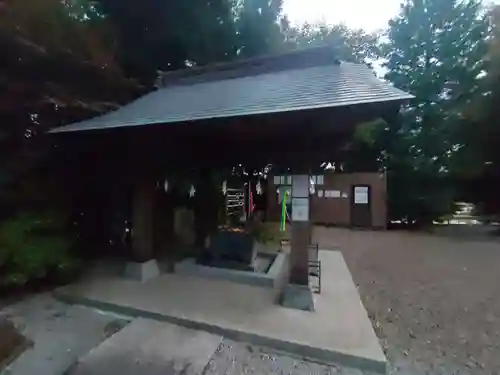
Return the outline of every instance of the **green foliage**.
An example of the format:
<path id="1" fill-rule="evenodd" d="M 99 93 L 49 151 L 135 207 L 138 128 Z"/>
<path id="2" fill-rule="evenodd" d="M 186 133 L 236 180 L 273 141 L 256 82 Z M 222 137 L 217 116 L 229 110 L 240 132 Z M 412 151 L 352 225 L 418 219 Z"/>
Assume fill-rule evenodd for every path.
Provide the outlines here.
<path id="1" fill-rule="evenodd" d="M 281 240 L 285 238 L 285 235 L 280 231 L 280 227 L 279 223 L 267 222 L 261 222 L 255 223 L 252 227 L 252 235 L 256 241 L 262 244 L 267 245 L 278 246 Z"/>
<path id="2" fill-rule="evenodd" d="M 284 36 L 278 22 L 281 18 L 282 0 L 244 0 L 236 2 L 235 10 L 236 14 L 235 22 L 235 26 L 237 33 L 237 41 L 238 55 L 244 57 L 252 57 L 272 52 L 278 52 L 283 49 Z"/>
<path id="3" fill-rule="evenodd" d="M 97 0 L 99 10 L 114 27 L 119 48 L 119 59 L 127 72 L 148 85 L 152 84 L 157 75 L 158 70 L 173 70 L 195 65 L 201 65 L 232 60 L 239 56 L 250 57 L 279 48 L 282 38 L 278 20 L 281 10 L 281 0 L 247 0 L 243 1 L 215 0 L 196 0 L 168 1 L 144 0 L 138 8 L 136 0 Z"/>
<path id="4" fill-rule="evenodd" d="M 49 164 L 49 156 L 55 149 L 54 138 L 45 137 L 45 132 L 53 127 L 102 113 L 113 108 L 137 95 L 139 90 L 134 82 L 124 77 L 116 63 L 114 53 L 114 41 L 109 35 L 111 31 L 102 19 L 87 19 L 83 22 L 81 13 L 91 5 L 83 0 L 66 1 L 54 0 L 4 0 L 0 6 L 0 42 L 2 46 L 2 57 L 0 61 L 0 159 L 0 221 L 25 208 L 34 209 L 32 200 L 45 199 L 45 207 L 53 207 L 52 195 L 47 194 L 48 177 L 52 175 L 56 163 Z M 80 10 L 75 8 L 77 2 L 81 4 Z"/>
<path id="5" fill-rule="evenodd" d="M 226 60 L 234 56 L 234 42 L 235 34 L 234 25 L 231 21 L 232 15 L 231 5 L 227 0 L 207 1 L 164 1 L 148 0 L 142 1 L 140 7 L 135 0 L 98 0 L 99 10 L 113 27 L 116 34 L 116 39 L 119 46 L 118 58 L 127 73 L 148 84 L 152 83 L 156 77 L 158 70 L 172 70 L 186 67 L 187 62 L 198 64 Z"/>
<path id="6" fill-rule="evenodd" d="M 421 225 L 432 224 L 432 221 L 447 213 L 455 212 L 454 200 L 455 196 L 454 186 L 447 180 L 447 176 L 433 173 L 427 174 L 423 171 L 419 170 L 414 170 L 412 165 L 405 164 L 400 164 L 392 168 L 387 175 L 387 186 L 389 194 L 388 205 L 388 213 L 391 220 L 398 220 L 410 225 Z"/>
<path id="7" fill-rule="evenodd" d="M 249 57 L 320 44 L 331 44 L 337 47 L 340 59 L 349 61 L 368 62 L 380 57 L 377 35 L 358 30 L 352 30 L 343 25 L 330 26 L 323 24 L 298 26 L 291 26 L 282 14 L 282 0 L 222 0 L 200 1 L 196 0 L 170 1 L 144 0 L 138 8 L 135 0 L 96 0 L 98 12 L 114 27 L 118 46 L 118 58 L 127 73 L 150 85 L 156 77 L 158 70 L 166 71 L 184 68 L 195 65 L 204 65 L 216 62 L 230 61 L 236 58 Z"/>
<path id="8" fill-rule="evenodd" d="M 491 8 L 488 13 L 488 18 L 490 22 L 490 36 L 487 40 L 488 48 L 484 73 L 481 77 L 478 92 L 466 107 L 463 120 L 460 125 L 461 146 L 454 158 L 452 168 L 464 200 L 476 203 L 484 214 L 500 214 L 500 208 L 500 164 L 500 132 L 498 110 L 498 104 L 500 100 L 500 8 L 498 5 Z"/>
<path id="9" fill-rule="evenodd" d="M 54 281 L 65 279 L 76 270 L 78 263 L 72 256 L 70 252 L 72 245 L 72 241 L 62 234 L 64 230 L 62 219 L 50 214 L 42 215 L 28 214 L 21 214 L 14 218 L 7 220 L 0 225 L 0 287 L 19 286 L 35 281 L 47 279 Z"/>
<path id="10" fill-rule="evenodd" d="M 421 1 L 405 1 L 399 16 L 391 21 L 388 35 L 389 41 L 385 46 L 388 72 L 386 76 L 397 87 L 412 93 L 417 97 L 402 113 L 403 131 L 411 136 L 414 146 L 411 151 L 413 157 L 426 164 L 428 158 L 436 158 L 435 163 L 447 168 L 456 142 L 456 129 L 465 104 L 478 90 L 478 76 L 484 67 L 483 63 L 486 51 L 485 38 L 487 34 L 487 23 L 480 16 L 480 3 L 476 1 L 439 0 Z"/>
<path id="11" fill-rule="evenodd" d="M 376 172 L 383 169 L 384 134 L 385 134 L 389 125 L 384 119 L 378 119 L 371 122 L 362 123 L 357 125 L 352 141 L 350 145 L 346 159 L 343 164 L 343 170 L 346 172 Z"/>
<path id="12" fill-rule="evenodd" d="M 319 45 L 330 45 L 335 46 L 339 60 L 362 63 L 369 63 L 381 57 L 381 52 L 379 46 L 379 36 L 375 33 L 368 33 L 361 29 L 350 29 L 344 25 L 330 25 L 322 23 L 316 24 L 307 24 L 296 27 L 291 27 L 285 23 L 284 32 L 287 44 L 294 48 L 298 47 L 301 48 Z"/>
<path id="13" fill-rule="evenodd" d="M 454 189 L 450 174 L 453 159 L 462 141 L 458 130 L 462 120 L 465 106 L 479 90 L 479 74 L 484 68 L 488 24 L 482 15 L 480 2 L 475 0 L 460 1 L 456 0 L 407 0 L 403 4 L 399 15 L 391 21 L 384 50 L 386 57 L 387 78 L 397 87 L 415 94 L 415 99 L 401 111 L 399 119 L 389 124 L 392 140 L 384 146 L 384 166 L 389 174 L 389 203 L 391 220 L 405 219 L 426 221 L 446 213 L 453 207 Z"/>

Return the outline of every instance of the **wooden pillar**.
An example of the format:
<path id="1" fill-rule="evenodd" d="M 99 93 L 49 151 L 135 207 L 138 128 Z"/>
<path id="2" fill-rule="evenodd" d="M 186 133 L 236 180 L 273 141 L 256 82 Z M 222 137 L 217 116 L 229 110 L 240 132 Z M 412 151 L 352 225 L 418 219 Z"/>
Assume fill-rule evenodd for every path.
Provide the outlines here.
<path id="1" fill-rule="evenodd" d="M 290 261 L 290 282 L 294 284 L 303 285 L 308 285 L 308 260 L 309 262 L 308 249 L 310 238 L 309 203 L 309 175 L 296 175 L 292 176 L 292 190 L 291 194 L 292 206 L 291 244 Z"/>
<path id="2" fill-rule="evenodd" d="M 304 222 L 292 221 L 291 232 L 290 270 L 290 283 L 294 284 L 309 286 L 308 273 L 308 266 L 309 258 L 308 251 L 310 231 L 310 222 Z"/>
<path id="3" fill-rule="evenodd" d="M 194 197 L 195 201 L 194 205 L 195 221 L 195 246 L 202 251 L 205 247 L 205 240 L 217 229 L 218 221 L 218 210 L 220 203 L 219 199 L 220 193 L 219 188 L 215 186 L 211 178 L 211 170 L 207 168 L 203 168 L 200 172 L 200 177 L 196 187 L 196 192 Z"/>
<path id="4" fill-rule="evenodd" d="M 286 307 L 310 311 L 314 311 L 314 302 L 311 291 L 309 287 L 309 248 L 311 228 L 309 217 L 309 174 L 302 174 L 292 176 L 292 213 L 291 236 L 291 248 L 289 260 L 290 264 L 290 277 L 289 284 L 284 288 L 282 296 L 282 305 Z"/>
<path id="5" fill-rule="evenodd" d="M 166 262 L 168 272 L 174 272 L 175 252 L 176 247 L 175 230 L 175 196 L 173 191 L 165 192 L 162 185 L 161 188 L 157 193 L 155 202 L 154 225 L 154 253 L 155 257 L 165 262 Z"/>
<path id="6" fill-rule="evenodd" d="M 132 253 L 133 261 L 138 262 L 145 262 L 154 258 L 154 212 L 156 189 L 156 185 L 154 181 L 147 180 L 143 180 L 138 182 L 135 188 L 133 200 L 132 242 Z"/>

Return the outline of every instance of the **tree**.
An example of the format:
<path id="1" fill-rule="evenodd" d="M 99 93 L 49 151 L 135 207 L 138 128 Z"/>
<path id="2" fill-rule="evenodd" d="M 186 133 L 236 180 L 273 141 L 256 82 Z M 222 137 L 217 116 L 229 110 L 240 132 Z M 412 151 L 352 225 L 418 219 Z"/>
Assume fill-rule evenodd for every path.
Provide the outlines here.
<path id="1" fill-rule="evenodd" d="M 116 35 L 118 46 L 118 58 L 128 75 L 139 78 L 143 82 L 151 84 L 157 76 L 157 70 L 173 70 L 183 68 L 191 64 L 205 64 L 211 62 L 228 60 L 234 57 L 236 52 L 236 32 L 233 20 L 233 11 L 231 2 L 226 0 L 202 1 L 193 0 L 173 1 L 143 0 L 139 7 L 136 0 L 98 0 L 98 10 L 111 25 Z"/>
<path id="2" fill-rule="evenodd" d="M 451 161 L 460 143 L 457 128 L 463 117 L 464 108 L 479 90 L 479 75 L 483 71 L 488 25 L 481 13 L 482 9 L 479 0 L 406 0 L 402 5 L 400 14 L 389 22 L 388 41 L 384 47 L 388 72 L 386 78 L 399 88 L 415 95 L 415 99 L 401 111 L 400 119 L 393 130 L 394 138 L 386 150 L 385 164 L 389 175 L 389 206 L 392 219 L 406 218 L 410 221 L 429 221 L 451 209 L 454 196 L 449 182 Z"/>
<path id="3" fill-rule="evenodd" d="M 281 14 L 282 10 L 282 0 L 244 0 L 237 3 L 235 9 L 236 15 L 236 19 L 235 23 L 237 32 L 238 54 L 243 57 L 252 57 L 272 52 L 280 52 L 283 48 L 284 36 L 280 25 L 282 18 Z"/>
<path id="4" fill-rule="evenodd" d="M 70 207 L 65 205 L 67 193 L 71 187 L 68 175 L 57 174 L 57 166 L 64 163 L 66 155 L 61 158 L 54 158 L 54 151 L 60 149 L 60 143 L 44 134 L 51 128 L 98 114 L 115 108 L 139 94 L 142 89 L 135 82 L 126 78 L 115 60 L 113 38 L 104 20 L 96 13 L 91 4 L 75 0 L 5 0 L 0 2 L 0 45 L 2 52 L 0 59 L 0 275 L 0 288 L 23 284 L 48 278 L 55 281 L 53 277 L 72 274 L 77 263 L 73 261 L 72 253 L 75 234 L 73 220 L 69 220 Z M 64 184 L 58 183 L 65 178 Z"/>
<path id="5" fill-rule="evenodd" d="M 361 29 L 351 29 L 342 24 L 336 25 L 329 25 L 324 23 L 314 24 L 306 24 L 296 27 L 291 27 L 285 19 L 282 26 L 284 31 L 287 44 L 293 48 L 302 48 L 310 46 L 329 44 L 336 47 L 341 60 L 360 63 L 369 63 L 381 58 L 381 52 L 379 46 L 379 35 L 376 33 L 368 33 Z"/>
<path id="6" fill-rule="evenodd" d="M 0 43 L 3 52 L 0 61 L 0 210 L 3 216 L 23 208 L 35 208 L 38 202 L 47 200 L 47 181 L 39 180 L 47 177 L 45 163 L 52 145 L 43 135 L 49 128 L 107 111 L 128 100 L 139 92 L 137 85 L 124 77 L 114 60 L 112 45 L 109 41 L 106 25 L 100 20 L 86 19 L 58 0 L 8 0 L 1 3 L 0 12 Z"/>
<path id="7" fill-rule="evenodd" d="M 485 69 L 480 80 L 480 89 L 465 110 L 465 118 L 461 123 L 460 131 L 461 141 L 461 146 L 454 159 L 453 169 L 458 183 L 462 187 L 461 192 L 465 200 L 476 203 L 480 206 L 482 213 L 498 215 L 500 211 L 500 198 L 498 194 L 500 187 L 500 155 L 497 151 L 500 147 L 500 129 L 498 125 L 499 119 L 497 108 L 500 98 L 500 6 L 495 6 L 489 9 L 488 16 L 490 23 L 490 34 L 487 40 L 488 51 L 485 60 Z"/>
<path id="8" fill-rule="evenodd" d="M 100 13 L 111 23 L 116 34 L 119 47 L 118 56 L 127 73 L 138 78 L 147 85 L 151 85 L 157 75 L 158 70 L 166 71 L 180 69 L 195 65 L 204 65 L 217 62 L 231 61 L 239 56 L 250 57 L 269 52 L 278 47 L 282 40 L 281 32 L 278 21 L 281 13 L 281 0 L 240 0 L 181 0 L 171 1 L 143 0 L 139 8 L 135 0 L 98 0 Z"/>

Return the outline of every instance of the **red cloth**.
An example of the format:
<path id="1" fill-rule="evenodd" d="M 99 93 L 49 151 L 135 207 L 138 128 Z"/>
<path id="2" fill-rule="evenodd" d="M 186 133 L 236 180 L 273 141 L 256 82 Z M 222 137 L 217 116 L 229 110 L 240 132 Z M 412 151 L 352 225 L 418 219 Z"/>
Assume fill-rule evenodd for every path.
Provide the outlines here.
<path id="1" fill-rule="evenodd" d="M 253 195 L 251 187 L 251 185 L 249 182 L 249 214 L 253 213 L 254 209 Z"/>

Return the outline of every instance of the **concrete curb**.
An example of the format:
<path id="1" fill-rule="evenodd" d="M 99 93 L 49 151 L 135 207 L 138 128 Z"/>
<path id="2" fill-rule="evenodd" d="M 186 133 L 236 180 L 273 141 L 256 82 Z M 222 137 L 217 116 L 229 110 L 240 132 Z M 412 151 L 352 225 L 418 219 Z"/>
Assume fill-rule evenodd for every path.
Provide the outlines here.
<path id="1" fill-rule="evenodd" d="M 230 328 L 226 328 L 190 319 L 177 317 L 130 307 L 121 306 L 111 303 L 103 302 L 83 297 L 71 295 L 61 290 L 56 290 L 52 293 L 56 298 L 63 302 L 70 304 L 76 304 L 109 311 L 120 314 L 157 320 L 171 323 L 197 330 L 201 330 L 226 337 L 235 341 L 239 341 L 248 342 L 255 345 L 266 347 L 287 353 L 317 362 L 328 364 L 338 364 L 369 371 L 386 374 L 387 369 L 385 361 L 380 361 L 341 352 L 323 349 L 291 341 L 287 341 Z"/>
<path id="2" fill-rule="evenodd" d="M 280 286 L 281 276 L 287 264 L 287 255 L 284 253 L 277 253 L 276 257 L 267 273 L 263 274 L 247 271 L 234 270 L 207 266 L 200 265 L 194 263 L 194 260 L 190 259 L 179 262 L 175 264 L 175 273 L 182 275 L 200 277 L 223 280 L 254 286 L 273 288 Z"/>

